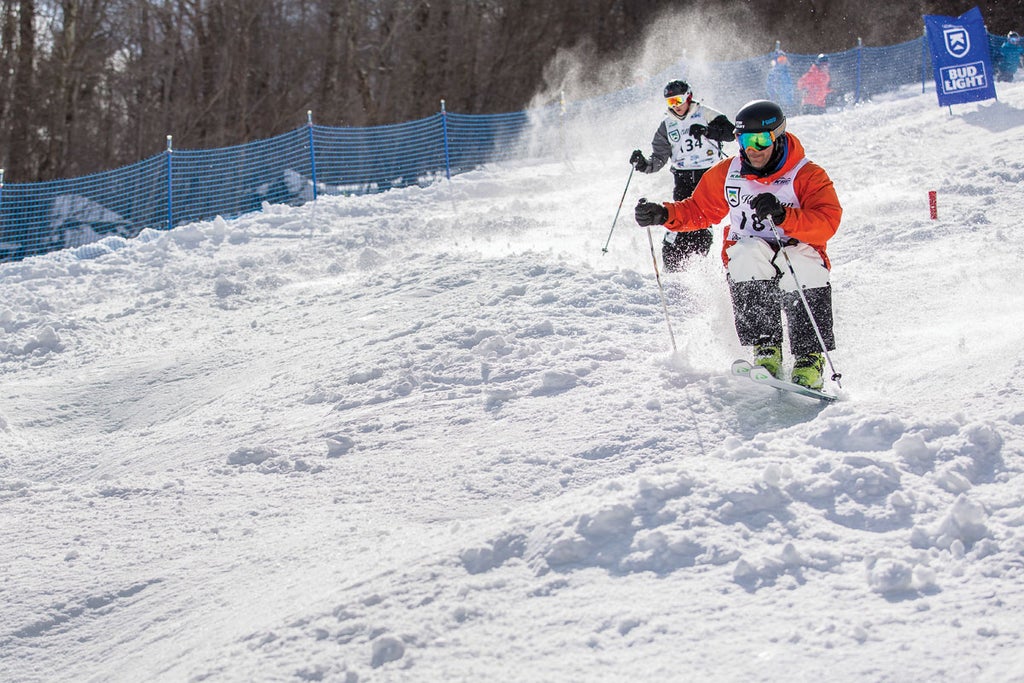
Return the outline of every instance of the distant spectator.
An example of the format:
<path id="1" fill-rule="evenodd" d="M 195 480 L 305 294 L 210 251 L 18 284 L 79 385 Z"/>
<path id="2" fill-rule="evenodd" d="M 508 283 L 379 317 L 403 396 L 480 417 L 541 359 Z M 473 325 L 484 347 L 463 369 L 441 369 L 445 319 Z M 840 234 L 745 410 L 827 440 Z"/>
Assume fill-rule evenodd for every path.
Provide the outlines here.
<path id="1" fill-rule="evenodd" d="M 821 114 L 825 112 L 828 95 L 832 92 L 830 88 L 829 58 L 823 54 L 819 54 L 810 68 L 797 82 L 797 88 L 802 92 L 802 112 L 806 114 Z"/>
<path id="2" fill-rule="evenodd" d="M 795 89 L 792 77 L 789 70 L 788 56 L 779 50 L 771 63 L 766 80 L 766 88 L 768 99 L 777 103 L 785 110 L 791 110 L 795 108 Z"/>
<path id="3" fill-rule="evenodd" d="M 995 56 L 995 65 L 996 79 L 1000 81 L 1013 81 L 1017 70 L 1021 63 L 1021 59 L 1024 48 L 1018 33 L 1014 31 L 1010 31 Z"/>

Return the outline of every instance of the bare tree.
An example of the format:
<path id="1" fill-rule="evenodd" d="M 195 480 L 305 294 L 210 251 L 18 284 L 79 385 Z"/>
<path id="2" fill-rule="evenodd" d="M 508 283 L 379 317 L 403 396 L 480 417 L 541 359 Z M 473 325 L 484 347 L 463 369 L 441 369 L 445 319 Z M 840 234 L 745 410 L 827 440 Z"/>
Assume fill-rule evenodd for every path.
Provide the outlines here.
<path id="1" fill-rule="evenodd" d="M 178 147 L 200 148 L 233 145 L 295 129 L 312 109 L 319 124 L 354 126 L 390 124 L 433 115 L 444 98 L 450 112 L 494 113 L 521 110 L 550 78 L 556 81 L 577 64 L 617 64 L 624 85 L 630 74 L 623 58 L 669 15 L 685 11 L 688 21 L 734 25 L 749 40 L 721 41 L 711 46 L 713 59 L 740 59 L 769 52 L 777 39 L 791 52 L 831 52 L 850 49 L 860 37 L 869 45 L 885 45 L 919 38 L 922 13 L 957 14 L 964 8 L 955 0 L 936 0 L 880 5 L 851 0 L 763 0 L 752 4 L 725 0 L 287 0 L 0 0 L 0 159 L 11 183 L 86 173 L 128 164 L 163 151 L 165 135 L 172 134 Z M 990 0 L 978 4 L 994 33 L 1017 29 L 1021 1 Z M 680 47 L 669 38 L 663 47 L 668 61 Z"/>
<path id="2" fill-rule="evenodd" d="M 112 39 L 109 0 L 60 0 L 57 13 L 51 21 L 48 39 L 52 47 L 48 57 L 40 62 L 39 75 L 46 87 L 46 116 L 48 120 L 46 146 L 40 165 L 40 173 L 50 178 L 95 171 L 96 162 L 106 165 L 110 160 L 111 133 L 102 114 L 109 108 L 109 89 L 106 81 L 109 71 L 109 61 L 118 47 Z"/>
<path id="3" fill-rule="evenodd" d="M 13 93 L 13 76 L 15 69 L 18 24 L 14 0 L 4 0 L 0 5 L 0 168 L 5 167 L 9 162 L 8 154 L 10 141 L 10 116 Z"/>
<path id="4" fill-rule="evenodd" d="M 10 85 L 10 99 L 8 126 L 10 133 L 7 144 L 8 150 L 6 166 L 11 180 L 28 180 L 36 175 L 36 165 L 33 152 L 34 126 L 30 117 L 35 91 L 35 8 L 33 0 L 22 0 L 18 3 L 17 40 L 13 56 L 13 73 Z M 8 10 L 4 16 L 10 16 Z"/>

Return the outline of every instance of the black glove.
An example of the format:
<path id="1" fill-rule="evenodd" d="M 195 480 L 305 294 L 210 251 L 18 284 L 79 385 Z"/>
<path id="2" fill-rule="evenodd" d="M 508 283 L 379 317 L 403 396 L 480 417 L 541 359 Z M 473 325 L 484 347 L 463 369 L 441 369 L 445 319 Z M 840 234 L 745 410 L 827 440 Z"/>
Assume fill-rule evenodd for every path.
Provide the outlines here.
<path id="1" fill-rule="evenodd" d="M 729 142 L 735 140 L 735 126 L 723 115 L 719 115 L 708 124 L 706 135 L 709 139 L 721 142 Z"/>
<path id="2" fill-rule="evenodd" d="M 644 172 L 649 168 L 649 163 L 639 148 L 638 150 L 634 150 L 628 162 L 639 172 Z"/>
<path id="3" fill-rule="evenodd" d="M 690 136 L 695 137 L 698 141 L 703 137 L 707 137 L 709 132 L 709 128 L 701 124 L 694 123 L 689 129 Z"/>
<path id="4" fill-rule="evenodd" d="M 779 225 L 785 220 L 786 212 L 785 208 L 780 202 L 776 196 L 770 193 L 761 193 L 754 197 L 749 204 L 758 219 L 763 220 L 766 216 L 770 216 L 775 224 Z"/>
<path id="5" fill-rule="evenodd" d="M 668 211 L 663 205 L 649 202 L 643 197 L 638 202 L 635 208 L 635 220 L 639 226 L 663 225 L 668 218 Z"/>

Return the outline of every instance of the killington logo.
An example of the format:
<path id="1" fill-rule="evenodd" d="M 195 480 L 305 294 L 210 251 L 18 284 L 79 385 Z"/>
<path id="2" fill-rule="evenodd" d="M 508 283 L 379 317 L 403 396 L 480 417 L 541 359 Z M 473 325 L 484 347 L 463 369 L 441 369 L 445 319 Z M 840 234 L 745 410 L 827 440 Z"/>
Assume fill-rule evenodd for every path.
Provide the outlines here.
<path id="1" fill-rule="evenodd" d="M 734 207 L 738 207 L 740 204 L 740 187 L 735 187 L 727 186 L 726 189 L 727 200 L 730 206 Z"/>
<path id="2" fill-rule="evenodd" d="M 961 26 L 944 27 L 943 33 L 946 50 L 953 57 L 959 59 L 965 57 L 970 51 L 970 38 L 967 29 Z"/>
<path id="3" fill-rule="evenodd" d="M 679 142 L 681 136 L 678 130 L 673 129 L 668 132 L 668 136 L 670 140 L 674 143 Z"/>

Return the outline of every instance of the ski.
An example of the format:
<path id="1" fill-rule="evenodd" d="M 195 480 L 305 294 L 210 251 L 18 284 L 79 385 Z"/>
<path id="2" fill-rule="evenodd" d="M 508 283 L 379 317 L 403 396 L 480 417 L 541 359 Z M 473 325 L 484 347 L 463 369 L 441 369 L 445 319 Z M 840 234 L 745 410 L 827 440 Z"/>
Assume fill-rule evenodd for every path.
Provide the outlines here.
<path id="1" fill-rule="evenodd" d="M 828 402 L 836 401 L 838 397 L 832 394 L 775 378 L 764 367 L 756 366 L 745 360 L 735 360 L 732 365 L 732 375 L 748 378 L 757 383 L 773 387 L 777 389 Z"/>

